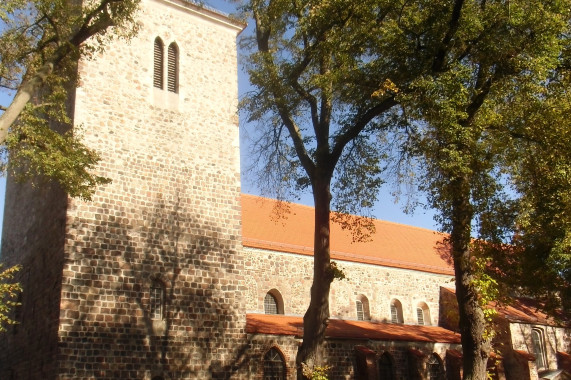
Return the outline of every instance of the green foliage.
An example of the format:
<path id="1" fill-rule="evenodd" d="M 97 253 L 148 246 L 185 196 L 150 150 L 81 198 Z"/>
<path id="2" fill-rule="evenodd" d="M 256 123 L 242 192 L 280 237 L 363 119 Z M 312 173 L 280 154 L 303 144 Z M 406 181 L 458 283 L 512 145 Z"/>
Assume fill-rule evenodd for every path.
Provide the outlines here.
<path id="1" fill-rule="evenodd" d="M 21 269 L 20 266 L 16 266 L 3 270 L 2 269 L 2 264 L 0 264 L 0 333 L 6 331 L 6 325 L 18 323 L 9 317 L 11 312 L 15 307 L 20 305 L 17 301 L 19 295 L 22 291 L 20 284 L 12 281 L 16 273 Z"/>
<path id="2" fill-rule="evenodd" d="M 99 160 L 97 153 L 84 146 L 77 131 L 72 131 L 68 95 L 77 84 L 77 59 L 90 59 L 94 53 L 103 51 L 112 38 L 132 36 L 138 30 L 133 17 L 140 0 L 94 0 L 79 2 L 64 0 L 9 0 L 0 5 L 0 89 L 8 100 L 16 93 L 27 86 L 40 70 L 53 66 L 53 70 L 47 70 L 41 86 L 32 88 L 33 99 L 20 114 L 18 121 L 10 126 L 9 134 L 2 138 L 0 150 L 4 161 L 2 167 L 4 172 L 7 167 L 21 180 L 31 180 L 33 184 L 38 185 L 47 178 L 55 179 L 72 196 L 89 199 L 96 185 L 109 181 L 93 173 L 94 168 Z"/>
<path id="3" fill-rule="evenodd" d="M 400 71 L 379 65 L 371 58 L 369 46 L 373 43 L 370 39 L 388 35 L 381 30 L 369 30 L 376 16 L 370 2 L 316 1 L 293 2 L 279 0 L 270 2 L 252 1 L 245 9 L 255 17 L 258 31 L 254 37 L 242 39 L 242 45 L 251 52 L 246 61 L 252 85 L 260 91 L 250 93 L 242 99 L 241 106 L 247 113 L 250 121 L 256 121 L 259 127 L 254 133 L 254 153 L 259 159 L 254 160 L 262 188 L 282 199 L 309 187 L 314 188 L 316 178 L 322 176 L 332 181 L 333 203 L 335 209 L 341 213 L 366 214 L 375 203 L 378 190 L 382 184 L 383 156 L 377 147 L 379 133 L 388 128 L 389 122 L 385 117 L 394 104 L 392 99 L 398 91 Z M 398 54 L 388 41 L 383 41 L 385 54 L 392 57 Z M 389 4 L 380 4 L 385 8 L 397 14 L 397 9 Z M 365 234 L 372 224 L 366 223 L 360 226 Z"/>
<path id="4" fill-rule="evenodd" d="M 317 366 L 310 368 L 306 363 L 302 363 L 302 372 L 304 377 L 310 380 L 329 380 L 328 373 L 332 367 L 327 365 L 323 366 Z"/>
<path id="5" fill-rule="evenodd" d="M 474 267 L 473 271 L 474 273 L 472 284 L 478 292 L 478 302 L 483 312 L 486 325 L 483 338 L 486 340 L 492 339 L 495 334 L 493 323 L 498 313 L 494 306 L 494 305 L 498 300 L 500 295 L 498 283 L 489 273 L 487 269 L 491 260 L 488 258 L 479 257 L 474 259 L 473 263 Z"/>
<path id="6" fill-rule="evenodd" d="M 513 288 L 518 287 L 523 295 L 530 295 L 543 301 L 543 306 L 547 311 L 562 308 L 567 311 L 571 305 L 571 122 L 571 68 L 568 55 L 569 43 L 567 39 L 567 50 L 560 57 L 557 69 L 552 72 L 548 81 L 536 85 L 529 91 L 521 93 L 505 105 L 513 111 L 500 120 L 509 127 L 509 133 L 505 135 L 507 150 L 506 168 L 518 197 L 513 207 L 515 221 L 512 227 L 513 235 L 510 247 L 502 246 L 494 252 L 502 261 L 504 270 L 500 279 Z M 517 140 L 519 144 L 512 144 L 512 140 Z"/>
<path id="7" fill-rule="evenodd" d="M 481 316 L 478 309 L 494 297 L 497 278 L 479 269 L 470 246 L 474 236 L 488 241 L 493 248 L 504 247 L 512 236 L 522 236 L 520 251 L 535 252 L 528 264 L 536 269 L 555 264 L 546 279 L 569 278 L 569 172 L 569 146 L 555 140 L 558 134 L 569 137 L 569 87 L 556 98 L 544 88 L 551 88 L 558 79 L 553 74 L 569 68 L 571 0 L 485 1 L 437 0 L 433 1 L 335 0 L 252 0 L 246 8 L 256 20 L 256 36 L 244 39 L 244 46 L 251 50 L 246 62 L 254 90 L 241 101 L 250 121 L 258 122 L 254 147 L 260 181 L 282 197 L 287 189 L 296 191 L 311 186 L 316 200 L 331 188 L 333 203 L 339 211 L 359 212 L 373 205 L 385 171 L 387 157 L 399 163 L 416 163 L 414 177 L 437 213 L 443 230 L 449 233 L 458 286 L 466 292 L 459 309 L 466 311 L 464 333 L 472 334 L 476 344 L 482 344 L 480 326 Z M 526 140 L 542 140 L 545 123 L 557 123 L 544 145 L 521 143 Z M 512 179 L 520 199 L 510 199 L 506 186 Z M 547 122 L 534 123 L 528 115 L 550 115 Z M 399 147 L 378 146 L 387 141 L 399 141 Z M 497 255 L 491 255 L 493 266 L 504 265 Z M 494 312 L 483 310 L 489 319 Z M 409 176 L 399 172 L 399 180 Z M 478 350 L 467 348 L 467 355 Z M 349 226 L 353 222 L 338 218 Z M 474 362 L 483 358 L 471 355 Z"/>
<path id="8" fill-rule="evenodd" d="M 429 163 L 438 163 L 428 167 L 424 188 L 430 192 L 434 206 L 443 212 L 444 221 L 450 221 L 452 217 L 444 210 L 450 210 L 449 201 L 453 195 L 446 190 L 451 179 L 465 177 L 471 182 L 470 194 L 476 213 L 486 208 L 486 203 L 497 188 L 497 176 L 492 171 L 497 163 L 497 156 L 500 150 L 497 130 L 502 128 L 501 119 L 509 110 L 505 108 L 506 100 L 523 91 L 527 91 L 530 83 L 538 83 L 546 79 L 550 69 L 555 67 L 564 42 L 561 36 L 568 26 L 569 3 L 564 1 L 554 2 L 547 5 L 540 1 L 510 3 L 509 9 L 504 2 L 488 2 L 484 5 L 474 2 L 466 2 L 455 29 L 447 32 L 453 33 L 452 40 L 444 46 L 440 39 L 426 41 L 428 50 L 442 51 L 442 59 L 432 61 L 433 71 L 418 77 L 411 83 L 409 91 L 402 91 L 399 99 L 405 107 L 409 120 L 417 127 L 420 149 Z M 428 20 L 432 10 L 426 9 L 418 18 L 425 12 Z"/>
<path id="9" fill-rule="evenodd" d="M 341 280 L 346 279 L 346 276 L 344 272 L 337 264 L 337 263 L 332 261 L 330 264 L 333 277 L 333 279 Z"/>

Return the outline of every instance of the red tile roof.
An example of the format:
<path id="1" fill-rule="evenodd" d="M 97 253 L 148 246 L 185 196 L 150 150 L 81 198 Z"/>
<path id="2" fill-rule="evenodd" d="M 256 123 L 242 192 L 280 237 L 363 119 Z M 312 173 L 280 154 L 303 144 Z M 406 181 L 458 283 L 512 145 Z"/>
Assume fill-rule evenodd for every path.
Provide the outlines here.
<path id="1" fill-rule="evenodd" d="M 510 321 L 515 322 L 546 324 L 553 324 L 555 320 L 537 308 L 536 302 L 527 299 L 519 298 L 513 298 L 510 305 L 501 305 L 497 307 L 498 313 Z"/>
<path id="2" fill-rule="evenodd" d="M 537 301 L 529 298 L 510 298 L 510 304 L 501 304 L 499 305 L 495 302 L 490 303 L 491 306 L 495 307 L 499 315 L 509 321 L 514 322 L 555 326 L 560 325 L 565 326 L 569 324 L 567 321 L 558 322 L 552 317 L 540 310 Z M 442 290 L 455 294 L 455 290 L 454 289 L 442 287 Z"/>
<path id="3" fill-rule="evenodd" d="M 338 223 L 331 223 L 331 255 L 333 259 L 423 271 L 442 274 L 453 274 L 453 268 L 449 260 L 449 251 L 442 243 L 444 235 L 431 230 L 378 220 L 374 220 L 375 231 L 370 242 L 353 242 L 350 232 L 343 230 Z M 314 217 L 314 208 L 292 203 L 285 204 L 289 211 L 278 216 L 274 207 L 278 201 L 256 196 L 242 194 L 242 214 L 243 246 L 306 255 L 313 255 Z"/>
<path id="4" fill-rule="evenodd" d="M 514 353 L 519 356 L 528 361 L 535 361 L 536 359 L 534 355 L 526 351 L 520 350 L 514 350 Z"/>
<path id="5" fill-rule="evenodd" d="M 571 373 L 571 355 L 570 353 L 560 352 L 560 351 L 556 353 L 558 368 L 559 368 L 563 369 L 568 372 Z"/>
<path id="6" fill-rule="evenodd" d="M 460 344 L 460 335 L 449 330 L 435 326 L 424 326 L 357 321 L 330 319 L 326 332 L 326 337 L 330 338 L 341 339 L 377 340 L 390 341 L 429 342 Z M 303 317 L 261 314 L 247 314 L 246 332 L 250 334 L 288 335 L 299 337 L 303 336 Z"/>

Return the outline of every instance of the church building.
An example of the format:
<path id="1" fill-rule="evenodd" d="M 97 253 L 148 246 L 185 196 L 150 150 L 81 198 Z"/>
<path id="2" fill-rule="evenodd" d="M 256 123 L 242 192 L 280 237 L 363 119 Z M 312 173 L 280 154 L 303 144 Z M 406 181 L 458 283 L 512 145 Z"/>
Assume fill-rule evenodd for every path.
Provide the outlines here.
<path id="1" fill-rule="evenodd" d="M 286 213 L 275 213 L 275 201 L 241 193 L 236 40 L 244 25 L 219 12 L 184 0 L 142 0 L 139 15 L 140 31 L 131 41 L 115 40 L 100 55 L 79 62 L 80 83 L 69 100 L 74 127 L 102 158 L 96 173 L 113 181 L 98 187 L 91 201 L 70 198 L 54 183 L 36 187 L 7 180 L 1 260 L 7 266 L 22 264 L 18 278 L 24 290 L 12 317 L 19 322 L 0 337 L 0 380 L 69 380 L 130 379 L 153 380 L 204 379 L 295 379 L 295 356 L 303 334 L 302 318 L 308 304 L 312 276 L 313 208 L 292 204 Z M 332 257 L 348 278 L 334 281 L 330 297 L 331 312 L 324 351 L 331 379 L 461 379 L 462 349 L 458 333 L 452 266 L 441 234 L 424 229 L 375 220 L 376 233 L 369 243 L 353 243 L 347 232 L 332 224 Z M 501 332 L 497 338 L 501 348 L 488 363 L 494 379 L 517 380 L 551 378 L 567 379 L 571 370 L 571 340 L 568 322 L 556 322 L 538 311 L 525 299 L 500 309 Z"/>

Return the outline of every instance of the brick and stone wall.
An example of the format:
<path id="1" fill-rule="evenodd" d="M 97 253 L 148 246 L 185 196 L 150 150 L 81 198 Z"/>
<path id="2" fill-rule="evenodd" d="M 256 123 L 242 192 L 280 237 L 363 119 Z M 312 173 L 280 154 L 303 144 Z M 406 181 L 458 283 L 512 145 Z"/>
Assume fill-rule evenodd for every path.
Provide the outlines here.
<path id="1" fill-rule="evenodd" d="M 338 265 L 345 273 L 347 279 L 334 281 L 331 288 L 330 301 L 331 316 L 335 318 L 350 319 L 357 319 L 355 302 L 360 295 L 367 296 L 371 320 L 377 321 L 390 321 L 390 301 L 397 298 L 402 304 L 404 323 L 417 324 L 416 306 L 423 301 L 430 309 L 430 325 L 439 325 L 439 299 L 441 286 L 453 286 L 452 277 L 447 275 L 434 274 L 405 269 L 393 268 L 343 261 L 338 261 Z M 263 313 L 263 301 L 267 292 L 272 289 L 278 290 L 284 299 L 284 314 L 303 315 L 309 304 L 310 290 L 312 279 L 313 257 L 249 248 L 245 247 L 244 251 L 247 289 L 246 307 L 248 311 Z"/>
<path id="2" fill-rule="evenodd" d="M 37 187 L 17 183 L 10 177 L 7 182 L 2 243 L 2 261 L 6 268 L 19 263 L 22 267 L 15 279 L 22 284 L 24 290 L 19 299 L 21 306 L 16 307 L 11 317 L 21 323 L 10 327 L 0 338 L 0 379 L 53 379 L 56 369 L 57 347 L 57 336 L 60 300 L 67 198 L 63 191 L 55 184 L 47 184 Z"/>
<path id="3" fill-rule="evenodd" d="M 323 350 L 325 359 L 323 364 L 330 367 L 329 378 L 333 380 L 344 380 L 366 378 L 356 373 L 358 354 L 355 347 L 363 347 L 372 352 L 372 360 L 376 362 L 383 354 L 387 353 L 393 364 L 395 380 L 407 380 L 413 378 L 412 372 L 417 371 L 418 379 L 428 379 L 426 363 L 431 354 L 437 354 L 446 369 L 447 361 L 447 350 L 459 350 L 461 345 L 438 343 L 404 342 L 391 342 L 359 340 L 340 340 L 327 338 Z M 263 380 L 263 355 L 273 347 L 277 348 L 281 354 L 286 364 L 287 379 L 291 380 L 295 379 L 295 356 L 301 340 L 292 336 L 260 335 L 253 334 L 248 337 L 251 359 L 249 369 L 251 379 Z M 374 363 L 372 370 L 376 377 L 376 364 Z"/>
<path id="4" fill-rule="evenodd" d="M 539 369 L 554 369 L 558 368 L 557 353 L 560 352 L 567 353 L 571 352 L 571 338 L 568 328 L 554 326 L 540 325 L 535 325 L 524 323 L 509 323 L 509 332 L 511 339 L 511 348 L 514 350 L 525 351 L 533 354 L 534 353 L 531 335 L 532 329 L 536 329 L 542 337 L 546 363 L 545 364 L 547 368 L 541 368 Z"/>
<path id="5" fill-rule="evenodd" d="M 103 53 L 79 63 L 80 84 L 75 93 L 74 125 L 86 143 L 103 157 L 97 173 L 112 179 L 112 183 L 99 187 L 90 202 L 67 198 L 61 191 L 44 195 L 50 188 L 10 194 L 4 225 L 14 225 L 5 232 L 5 251 L 13 252 L 25 266 L 23 319 L 15 339 L 22 343 L 1 352 L 0 360 L 8 375 L 0 378 L 35 379 L 150 379 L 156 375 L 166 379 L 224 378 L 233 375 L 240 376 L 241 361 L 239 345 L 245 341 L 245 310 L 243 298 L 240 215 L 239 142 L 237 119 L 237 61 L 236 36 L 242 27 L 219 15 L 184 1 L 143 0 L 139 16 L 140 32 L 131 41 L 113 40 Z M 153 42 L 159 36 L 165 44 L 176 43 L 179 51 L 179 94 L 153 88 Z M 150 287 L 159 282 L 163 288 L 161 318 L 152 318 L 150 306 Z"/>
<path id="6" fill-rule="evenodd" d="M 243 291 L 240 228 L 240 197 L 238 129 L 236 116 L 237 80 L 236 35 L 240 28 L 223 18 L 180 2 L 143 1 L 140 30 L 130 43 L 119 41 L 110 45 L 104 54 L 80 64 L 81 86 L 77 89 L 75 125 L 83 125 L 86 142 L 103 154 L 100 173 L 114 182 L 98 189 L 92 202 L 71 201 L 68 214 L 60 328 L 60 378 L 78 379 L 105 378 L 149 378 L 158 375 L 171 379 L 217 378 L 228 376 L 237 370 L 236 345 L 244 339 L 245 311 L 242 300 Z M 166 46 L 176 42 L 179 52 L 179 94 L 153 88 L 153 42 L 159 36 Z M 154 279 L 164 285 L 164 306 L 160 320 L 150 314 L 150 289 Z"/>

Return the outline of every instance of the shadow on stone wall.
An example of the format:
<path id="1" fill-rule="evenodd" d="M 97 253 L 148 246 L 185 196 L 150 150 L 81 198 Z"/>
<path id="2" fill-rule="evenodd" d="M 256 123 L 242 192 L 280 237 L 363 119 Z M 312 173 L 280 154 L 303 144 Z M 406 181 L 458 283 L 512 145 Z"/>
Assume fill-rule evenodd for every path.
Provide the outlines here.
<path id="1" fill-rule="evenodd" d="M 244 288 L 240 281 L 242 264 L 239 237 L 225 234 L 226 229 L 206 216 L 184 212 L 192 208 L 177 195 L 172 201 L 160 197 L 140 211 L 116 204 L 102 206 L 96 210 L 95 220 L 75 219 L 70 229 L 78 238 L 72 238 L 66 262 L 63 288 L 59 354 L 63 364 L 59 374 L 75 378 L 149 378 L 162 375 L 165 379 L 201 378 L 223 379 L 247 370 L 249 358 L 245 332 Z M 154 278 L 165 285 L 165 300 L 162 320 L 153 319 L 150 313 L 149 290 Z"/>

